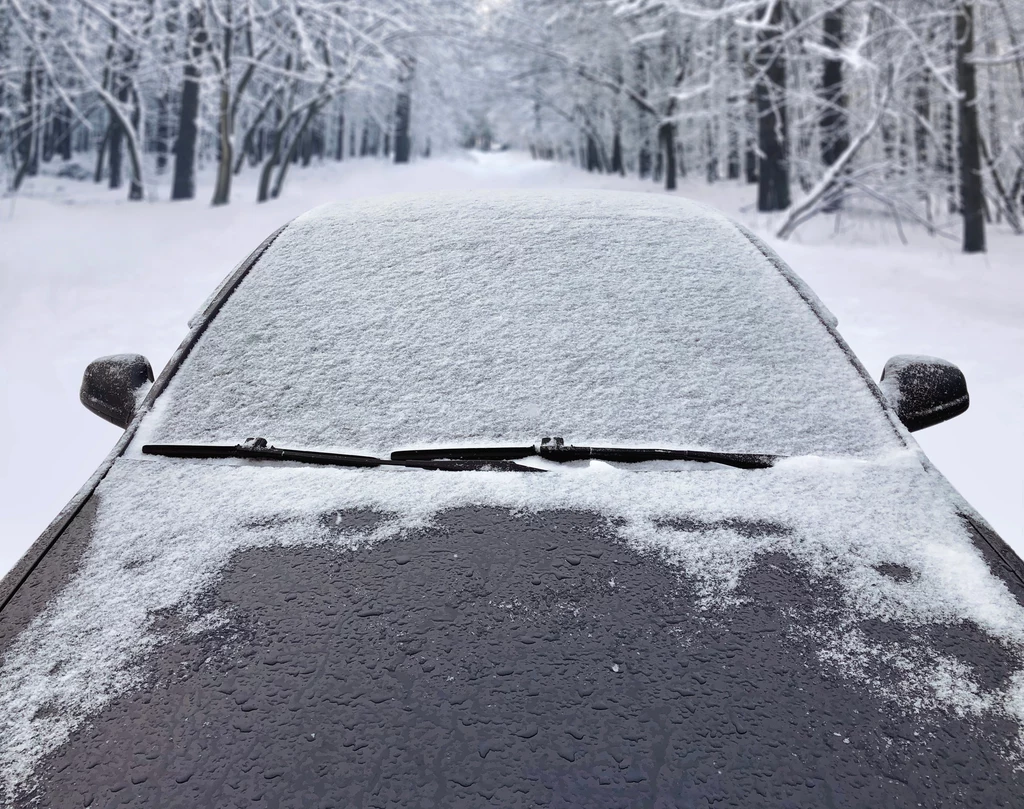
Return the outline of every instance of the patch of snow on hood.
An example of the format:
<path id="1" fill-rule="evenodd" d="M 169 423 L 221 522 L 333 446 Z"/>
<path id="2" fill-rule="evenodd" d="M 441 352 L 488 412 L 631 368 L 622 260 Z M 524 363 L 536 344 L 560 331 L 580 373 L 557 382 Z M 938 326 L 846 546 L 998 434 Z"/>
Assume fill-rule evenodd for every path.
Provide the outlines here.
<path id="1" fill-rule="evenodd" d="M 152 617 L 158 610 L 188 610 L 239 550 L 263 546 L 328 543 L 343 548 L 378 542 L 427 525 L 442 511 L 475 504 L 524 512 L 575 510 L 602 513 L 622 540 L 637 551 L 656 554 L 696 584 L 702 607 L 711 615 L 729 608 L 737 584 L 762 553 L 781 552 L 796 558 L 814 576 L 837 580 L 850 624 L 867 617 L 926 625 L 969 621 L 1018 652 L 1024 652 L 1024 611 L 1001 580 L 993 576 L 952 508 L 945 482 L 922 468 L 915 453 L 903 450 L 875 463 L 804 458 L 759 471 L 633 472 L 602 463 L 556 474 L 288 467 L 208 461 L 120 459 L 98 489 L 94 535 L 72 580 L 12 643 L 0 669 L 0 768 L 8 791 L 29 780 L 39 760 L 68 739 L 71 732 L 113 699 L 139 683 L 140 661 L 159 644 Z M 915 675 L 905 680 L 921 706 L 978 713 L 995 710 L 1024 724 L 1024 669 L 1005 693 L 985 692 L 964 665 L 937 657 L 925 646 L 900 650 L 872 648 L 868 639 L 839 633 L 824 639 L 823 664 L 839 666 L 845 675 L 864 679 L 868 658 L 898 668 L 902 660 L 912 661 Z M 368 533 L 334 535 L 322 524 L 322 515 L 349 510 L 366 510 L 394 516 Z M 901 582 L 879 574 L 875 565 L 904 565 L 914 574 Z"/>

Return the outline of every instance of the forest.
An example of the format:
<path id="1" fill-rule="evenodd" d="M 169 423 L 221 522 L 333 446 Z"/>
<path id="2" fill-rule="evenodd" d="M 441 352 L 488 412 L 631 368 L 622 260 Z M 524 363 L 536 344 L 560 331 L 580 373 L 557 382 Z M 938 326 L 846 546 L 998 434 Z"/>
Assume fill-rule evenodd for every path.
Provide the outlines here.
<path id="1" fill-rule="evenodd" d="M 1019 0 L 0 0 L 0 181 L 10 195 L 42 171 L 123 190 L 128 200 L 154 199 L 157 185 L 168 187 L 170 200 L 195 198 L 197 166 L 215 166 L 212 206 L 231 202 L 233 178 L 245 170 L 258 173 L 258 202 L 276 199 L 294 168 L 369 156 L 404 164 L 456 147 L 525 149 L 536 159 L 571 162 L 586 171 L 637 175 L 672 191 L 682 179 L 749 184 L 751 205 L 774 216 L 775 235 L 784 239 L 812 217 L 850 210 L 916 224 L 935 235 L 959 239 L 968 254 L 986 251 L 986 227 L 994 223 L 1024 231 L 1024 3 Z"/>

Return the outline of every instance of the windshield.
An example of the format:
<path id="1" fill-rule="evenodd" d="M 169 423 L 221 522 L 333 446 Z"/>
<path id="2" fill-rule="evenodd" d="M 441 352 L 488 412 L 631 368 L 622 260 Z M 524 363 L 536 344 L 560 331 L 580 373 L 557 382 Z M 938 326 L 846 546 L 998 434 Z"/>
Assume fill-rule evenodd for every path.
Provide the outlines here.
<path id="1" fill-rule="evenodd" d="M 902 445 L 862 377 L 811 310 L 767 259 L 722 216 L 672 198 L 609 192 L 385 199 L 323 208 L 299 218 L 280 235 L 235 291 L 176 374 L 144 429 L 148 441 L 237 442 L 240 436 L 260 435 L 284 445 L 382 453 L 402 447 L 533 442 L 540 435 L 563 434 L 579 444 L 671 447 L 785 455 L 874 455 Z"/>

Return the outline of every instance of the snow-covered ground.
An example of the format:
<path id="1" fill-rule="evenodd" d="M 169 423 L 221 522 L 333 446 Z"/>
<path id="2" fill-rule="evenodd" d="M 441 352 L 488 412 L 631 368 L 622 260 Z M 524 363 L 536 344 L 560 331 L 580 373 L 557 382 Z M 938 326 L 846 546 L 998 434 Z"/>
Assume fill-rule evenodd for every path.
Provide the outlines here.
<path id="1" fill-rule="evenodd" d="M 292 217 L 323 202 L 402 191 L 537 187 L 600 187 L 660 190 L 637 180 L 589 175 L 571 167 L 531 161 L 518 153 L 455 156 L 398 167 L 366 159 L 293 172 L 281 200 L 256 206 L 253 174 L 239 178 L 230 207 L 210 209 L 207 182 L 195 202 L 126 203 L 123 191 L 111 192 L 91 184 L 45 177 L 28 186 L 20 197 L 0 200 L 0 421 L 6 427 L 0 465 L 0 573 L 8 570 L 85 480 L 115 442 L 120 431 L 84 410 L 78 401 L 78 388 L 86 362 L 105 354 L 134 351 L 148 355 L 157 373 L 183 336 L 188 319 L 227 272 L 275 228 Z M 902 245 L 892 224 L 863 220 L 842 223 L 837 235 L 831 219 L 813 223 L 789 242 L 771 242 L 839 317 L 841 331 L 876 378 L 888 356 L 898 353 L 933 354 L 955 361 L 966 372 L 972 395 L 972 409 L 958 419 L 917 435 L 933 461 L 1018 552 L 1024 555 L 1024 429 L 1020 420 L 1024 389 L 1024 279 L 1018 254 L 1024 242 L 995 229 L 988 256 L 964 257 L 956 244 L 907 229 L 910 245 Z M 751 189 L 727 183 L 684 185 L 679 193 L 714 205 L 764 233 L 771 227 L 750 211 Z"/>

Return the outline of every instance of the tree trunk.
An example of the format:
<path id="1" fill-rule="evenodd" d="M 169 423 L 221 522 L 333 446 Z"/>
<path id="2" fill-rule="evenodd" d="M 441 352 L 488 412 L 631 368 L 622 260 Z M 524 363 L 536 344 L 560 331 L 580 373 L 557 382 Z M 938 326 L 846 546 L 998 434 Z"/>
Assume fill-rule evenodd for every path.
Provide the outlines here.
<path id="1" fill-rule="evenodd" d="M 340 161 L 344 160 L 345 146 L 345 114 L 343 108 L 338 117 L 338 125 L 336 146 L 335 153 L 335 160 Z"/>
<path id="2" fill-rule="evenodd" d="M 93 178 L 95 183 L 101 183 L 103 175 L 105 159 L 110 138 L 110 128 L 109 125 L 104 129 L 104 135 L 98 147 L 96 157 L 96 161 Z"/>
<path id="3" fill-rule="evenodd" d="M 664 122 L 659 128 L 659 141 L 664 155 L 665 177 L 665 190 L 676 190 L 677 182 L 676 137 L 676 125 L 670 122 Z"/>
<path id="4" fill-rule="evenodd" d="M 166 168 L 168 160 L 169 114 L 169 95 L 166 91 L 158 96 L 157 105 L 156 138 L 155 148 L 156 154 L 156 166 L 157 172 L 162 174 Z"/>
<path id="5" fill-rule="evenodd" d="M 219 93 L 219 115 L 218 168 L 214 192 L 211 202 L 213 206 L 227 205 L 230 200 L 234 152 L 233 148 L 234 108 L 231 98 L 231 71 L 233 43 L 233 34 L 231 24 L 231 5 L 227 9 L 227 24 L 224 35 L 222 53 L 220 65 L 221 69 Z M 242 93 L 251 71 L 241 80 L 238 92 Z"/>
<path id="6" fill-rule="evenodd" d="M 719 177 L 718 145 L 715 133 L 715 128 L 710 120 L 706 124 L 706 180 L 708 184 L 713 184 L 718 181 Z"/>
<path id="7" fill-rule="evenodd" d="M 786 104 L 786 64 L 781 37 L 785 11 L 784 6 L 785 0 L 774 0 L 768 25 L 757 32 L 758 49 L 756 61 L 761 71 L 755 89 L 758 116 L 759 168 L 758 210 L 762 212 L 784 211 L 791 203 L 788 158 L 788 124 Z"/>
<path id="8" fill-rule="evenodd" d="M 623 161 L 621 138 L 620 132 L 617 129 L 614 134 L 611 163 L 611 171 L 625 177 L 625 171 Z"/>
<path id="9" fill-rule="evenodd" d="M 600 172 L 602 168 L 596 141 L 593 136 L 588 133 L 586 137 L 585 146 L 585 151 L 586 171 L 591 172 L 597 171 Z"/>
<path id="10" fill-rule="evenodd" d="M 985 205 L 982 176 L 977 101 L 976 68 L 972 61 L 974 46 L 974 0 L 961 0 L 956 19 L 957 63 L 957 80 L 960 93 L 959 108 L 959 137 L 961 204 L 963 220 L 963 252 L 968 253 L 986 252 Z"/>
<path id="11" fill-rule="evenodd" d="M 914 109 L 915 115 L 914 138 L 916 164 L 915 168 L 919 174 L 924 174 L 929 167 L 928 150 L 928 126 L 931 117 L 929 76 L 925 72 L 916 83 L 914 95 Z"/>
<path id="12" fill-rule="evenodd" d="M 651 152 L 648 143 L 645 141 L 641 146 L 638 155 L 638 175 L 640 179 L 646 179 L 652 171 L 652 167 Z"/>
<path id="13" fill-rule="evenodd" d="M 736 180 L 741 177 L 742 169 L 740 154 L 740 142 L 739 133 L 736 128 L 734 121 L 730 121 L 729 126 L 728 161 L 727 162 L 727 178 L 730 180 Z"/>
<path id="14" fill-rule="evenodd" d="M 18 189 L 25 176 L 35 176 L 38 172 L 39 155 L 35 129 L 37 114 L 39 76 L 34 65 L 34 58 L 30 58 L 29 66 L 26 70 L 22 90 L 22 98 L 24 115 L 15 129 L 15 150 L 20 163 L 12 184 L 14 190 Z"/>
<path id="15" fill-rule="evenodd" d="M 280 193 L 289 167 L 291 165 L 310 124 L 319 111 L 319 105 L 314 103 L 310 105 L 298 130 L 295 134 L 289 147 L 289 152 L 281 162 L 277 177 L 270 193 L 272 198 L 277 199 Z M 279 140 L 283 140 L 283 131 Z"/>
<path id="16" fill-rule="evenodd" d="M 262 124 L 267 113 L 274 105 L 275 99 L 272 95 L 266 101 L 250 125 L 242 140 L 242 146 L 236 158 L 233 170 L 234 175 L 240 173 L 245 158 L 248 154 L 250 160 L 250 165 L 258 165 L 262 160 L 264 155 L 265 133 Z"/>
<path id="17" fill-rule="evenodd" d="M 409 162 L 411 150 L 410 128 L 411 118 L 411 88 L 413 77 L 413 67 L 410 62 L 400 78 L 399 88 L 396 99 L 395 115 L 394 160 L 396 164 Z"/>
<path id="18" fill-rule="evenodd" d="M 832 167 L 850 145 L 847 110 L 847 100 L 844 87 L 843 64 L 840 54 L 844 44 L 844 13 L 842 7 L 826 13 L 824 20 L 824 46 L 830 50 L 832 55 L 824 60 L 822 101 L 823 107 L 820 120 L 822 161 L 826 168 Z M 831 194 L 827 210 L 834 211 L 842 207 L 842 193 Z"/>
<path id="19" fill-rule="evenodd" d="M 67 107 L 62 105 L 62 118 L 64 122 L 63 130 L 63 139 L 59 145 L 62 160 L 66 162 L 72 159 L 73 134 L 74 122 L 71 112 Z"/>
<path id="20" fill-rule="evenodd" d="M 137 147 L 139 143 L 139 125 L 141 117 L 141 106 L 138 94 L 134 86 L 129 86 L 126 81 L 124 91 L 125 101 L 130 96 L 133 104 L 130 122 L 135 137 L 130 143 L 131 175 L 130 179 L 128 200 L 133 201 L 141 201 L 144 196 L 141 173 L 142 169 L 140 157 L 133 144 Z"/>
<path id="21" fill-rule="evenodd" d="M 227 83 L 228 79 L 226 75 L 222 80 L 219 95 L 219 151 L 218 168 L 215 188 L 211 204 L 215 206 L 228 204 L 230 200 L 233 162 L 232 127 L 230 99 L 230 93 Z"/>
<path id="22" fill-rule="evenodd" d="M 201 8 L 194 5 L 188 10 L 187 25 L 188 44 L 181 98 L 178 133 L 174 149 L 175 161 L 171 196 L 172 200 L 191 199 L 195 197 L 195 163 L 198 132 L 197 119 L 199 111 L 200 72 L 198 63 L 206 40 Z"/>
<path id="23" fill-rule="evenodd" d="M 120 188 L 122 184 L 123 170 L 123 151 L 124 129 L 118 116 L 117 117 L 112 110 L 110 115 L 108 147 L 109 176 L 108 187 L 112 189 Z M 116 96 L 120 101 L 121 91 L 118 85 L 122 79 L 115 73 L 111 81 L 112 89 L 116 89 Z"/>
<path id="24" fill-rule="evenodd" d="M 758 164 L 759 163 L 757 151 L 752 144 L 746 149 L 745 158 L 744 173 L 747 184 L 753 185 L 759 183 Z"/>

